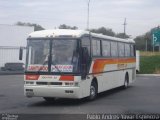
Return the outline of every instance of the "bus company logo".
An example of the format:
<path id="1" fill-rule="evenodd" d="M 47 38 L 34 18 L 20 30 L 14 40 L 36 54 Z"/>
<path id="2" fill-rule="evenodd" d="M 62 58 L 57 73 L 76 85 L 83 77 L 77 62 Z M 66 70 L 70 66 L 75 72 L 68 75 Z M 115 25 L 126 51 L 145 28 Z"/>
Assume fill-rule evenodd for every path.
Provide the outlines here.
<path id="1" fill-rule="evenodd" d="M 117 64 L 117 68 L 119 69 L 123 69 L 127 68 L 127 64 Z"/>
<path id="2" fill-rule="evenodd" d="M 56 80 L 60 77 L 56 76 L 53 76 L 49 75 L 51 76 L 47 75 L 49 76 L 44 75 L 46 76 L 41 76 L 41 79 L 46 80 Z"/>
<path id="3" fill-rule="evenodd" d="M 52 76 L 42 76 L 42 79 L 52 79 Z"/>

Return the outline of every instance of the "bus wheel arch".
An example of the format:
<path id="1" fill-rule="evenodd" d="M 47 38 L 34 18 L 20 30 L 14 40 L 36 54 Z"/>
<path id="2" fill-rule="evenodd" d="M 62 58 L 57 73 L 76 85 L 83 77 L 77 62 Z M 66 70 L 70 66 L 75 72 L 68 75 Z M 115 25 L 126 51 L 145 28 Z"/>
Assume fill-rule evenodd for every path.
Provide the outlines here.
<path id="1" fill-rule="evenodd" d="M 98 85 L 97 78 L 94 77 L 91 82 L 90 89 L 90 94 L 88 98 L 89 100 L 93 100 L 97 97 L 98 91 Z"/>
<path id="2" fill-rule="evenodd" d="M 129 84 L 129 74 L 130 73 L 126 72 L 124 80 L 124 84 L 123 87 L 124 89 L 128 88 Z"/>

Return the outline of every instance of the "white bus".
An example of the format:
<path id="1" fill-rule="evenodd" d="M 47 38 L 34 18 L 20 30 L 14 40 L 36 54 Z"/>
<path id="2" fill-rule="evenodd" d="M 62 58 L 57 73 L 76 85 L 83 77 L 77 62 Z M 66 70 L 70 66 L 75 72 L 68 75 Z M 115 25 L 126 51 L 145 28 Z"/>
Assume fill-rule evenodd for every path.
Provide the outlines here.
<path id="1" fill-rule="evenodd" d="M 30 34 L 27 40 L 27 47 L 26 66 L 24 78 L 24 92 L 25 96 L 30 97 L 43 97 L 47 101 L 53 100 L 55 98 L 74 98 L 79 99 L 87 97 L 91 100 L 95 99 L 98 93 L 121 86 L 127 88 L 129 84 L 135 80 L 136 72 L 135 42 L 130 39 L 123 39 L 112 37 L 91 33 L 87 31 L 77 30 L 72 30 L 57 29 L 53 30 L 46 30 L 34 32 Z M 20 60 L 21 58 L 22 52 L 20 49 Z"/>

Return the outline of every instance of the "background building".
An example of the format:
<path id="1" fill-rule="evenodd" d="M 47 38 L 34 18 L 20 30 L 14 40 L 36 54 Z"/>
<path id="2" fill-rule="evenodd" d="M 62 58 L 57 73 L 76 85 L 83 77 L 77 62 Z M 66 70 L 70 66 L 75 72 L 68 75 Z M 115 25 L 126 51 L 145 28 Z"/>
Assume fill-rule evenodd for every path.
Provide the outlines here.
<path id="1" fill-rule="evenodd" d="M 27 44 L 26 38 L 27 40 L 28 34 L 29 34 L 34 31 L 34 27 L 23 26 L 9 25 L 0 25 L 0 68 L 4 67 L 6 63 L 25 63 L 25 56 L 26 52 L 25 48 Z M 24 56 L 22 61 L 19 60 L 19 49 L 20 47 L 24 47 L 24 52 L 23 56 Z"/>

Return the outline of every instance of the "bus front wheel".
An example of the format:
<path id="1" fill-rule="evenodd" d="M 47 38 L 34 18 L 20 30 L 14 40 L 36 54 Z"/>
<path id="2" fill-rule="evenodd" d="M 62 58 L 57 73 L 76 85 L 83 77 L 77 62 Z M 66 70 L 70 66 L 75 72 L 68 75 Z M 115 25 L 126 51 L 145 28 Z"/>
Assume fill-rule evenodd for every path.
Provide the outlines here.
<path id="1" fill-rule="evenodd" d="M 92 81 L 90 88 L 90 96 L 87 98 L 90 100 L 94 100 L 97 96 L 98 91 L 97 88 L 97 83 L 94 81 Z"/>
<path id="2" fill-rule="evenodd" d="M 124 84 L 123 87 L 124 89 L 128 88 L 129 84 L 129 79 L 128 72 L 125 76 Z"/>

